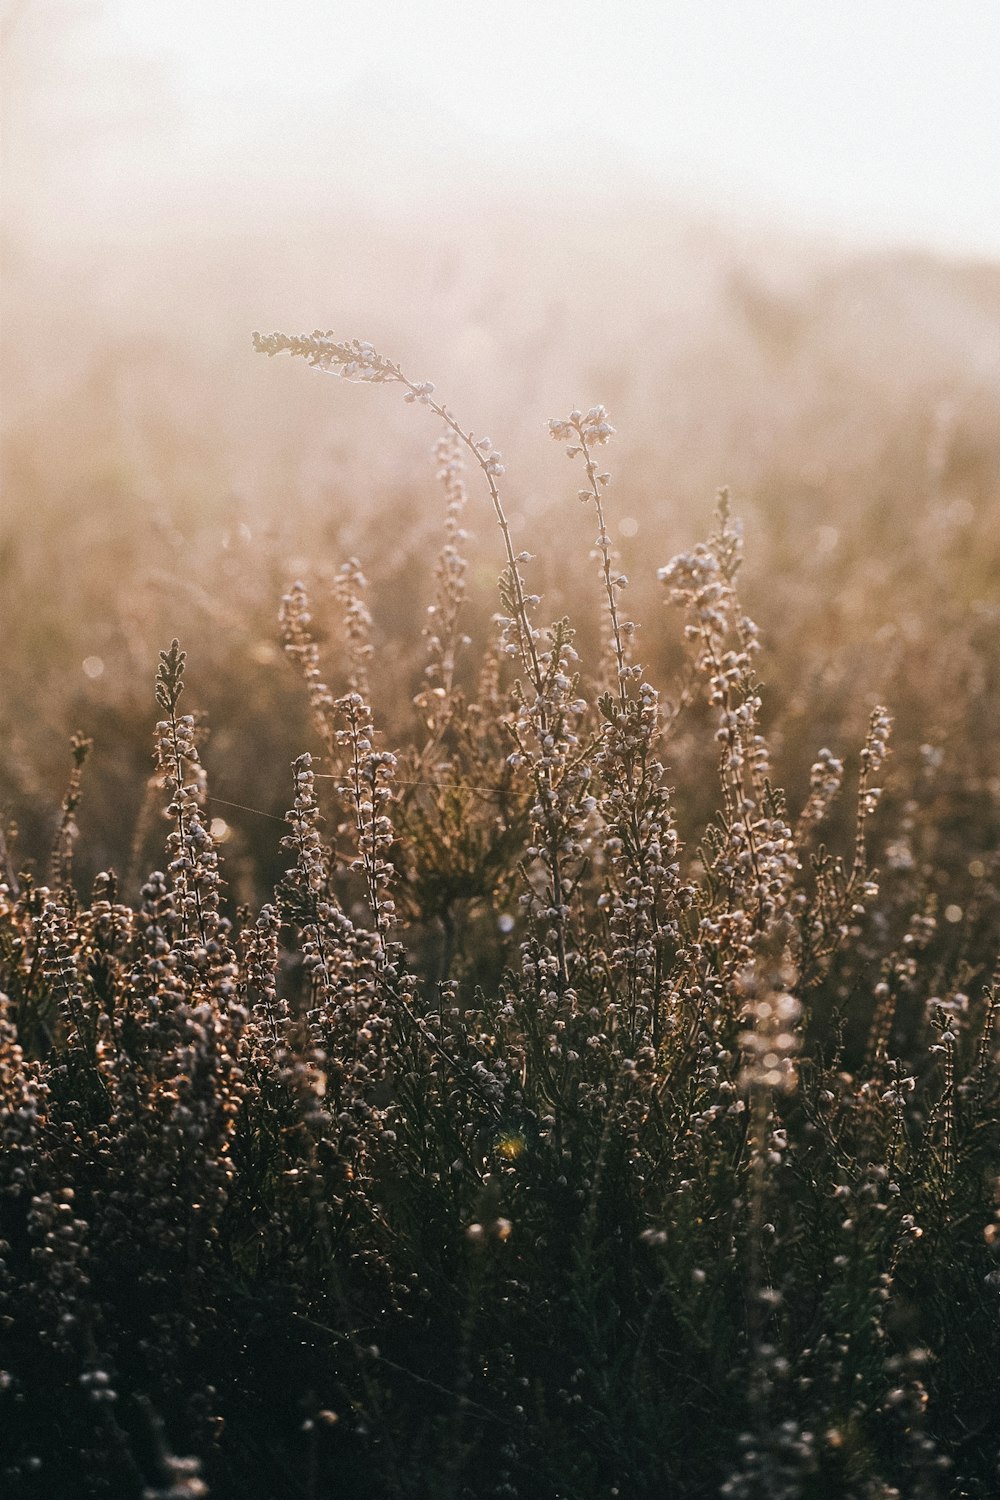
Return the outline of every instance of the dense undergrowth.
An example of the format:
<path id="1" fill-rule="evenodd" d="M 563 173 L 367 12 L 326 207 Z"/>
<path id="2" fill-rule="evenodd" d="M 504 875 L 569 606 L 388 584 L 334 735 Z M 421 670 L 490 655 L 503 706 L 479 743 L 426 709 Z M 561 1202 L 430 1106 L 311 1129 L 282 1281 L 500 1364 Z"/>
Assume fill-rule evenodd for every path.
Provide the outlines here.
<path id="1" fill-rule="evenodd" d="M 501 454 L 371 347 L 319 335 L 256 340 L 346 378 L 394 386 L 445 424 L 437 454 L 447 511 L 412 725 L 391 754 L 372 716 L 370 623 L 361 568 L 351 561 L 332 576 L 341 637 L 321 653 L 306 587 L 295 583 L 281 602 L 282 635 L 312 711 L 314 747 L 291 766 L 282 874 L 269 901 L 251 909 L 228 901 L 202 760 L 204 725 L 181 707 L 186 658 L 176 642 L 162 654 L 156 682 L 158 783 L 170 822 L 167 858 L 132 901 L 109 870 L 86 898 L 74 887 L 73 862 L 88 743 L 80 738 L 47 873 L 20 872 L 14 850 L 0 892 L 2 1099 L 0 1474 L 10 1496 L 511 1497 L 569 1500 L 609 1497 L 989 1497 L 999 1486 L 1000 1079 L 994 1023 L 1000 899 L 988 856 L 945 905 L 934 820 L 913 797 L 895 796 L 878 874 L 870 848 L 889 747 L 890 715 L 876 705 L 853 755 L 816 745 L 806 794 L 792 807 L 775 780 L 758 679 L 759 637 L 737 590 L 742 535 L 723 494 L 709 538 L 660 570 L 662 589 L 682 622 L 687 661 L 663 695 L 649 682 L 625 606 L 604 450 L 613 430 L 602 406 L 553 422 L 589 516 L 605 627 L 591 659 L 579 660 L 569 619 L 547 626 L 503 504 Z M 506 548 L 498 617 L 476 652 L 467 637 L 466 470 L 491 503 Z M 697 838 L 680 838 L 677 806 L 701 806 L 709 767 L 716 797 Z M 700 773 L 697 787 L 674 786 L 672 746 L 680 745 Z"/>

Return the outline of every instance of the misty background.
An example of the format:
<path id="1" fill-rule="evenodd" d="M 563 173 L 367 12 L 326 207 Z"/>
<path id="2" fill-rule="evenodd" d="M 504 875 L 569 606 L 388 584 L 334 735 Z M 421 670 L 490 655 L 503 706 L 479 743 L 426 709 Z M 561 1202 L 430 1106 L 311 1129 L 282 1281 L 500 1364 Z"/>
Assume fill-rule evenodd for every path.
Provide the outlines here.
<path id="1" fill-rule="evenodd" d="M 282 589 L 301 574 L 323 595 L 325 572 L 357 553 L 371 581 L 380 721 L 402 734 L 442 516 L 427 418 L 387 396 L 251 353 L 252 329 L 313 330 L 371 339 L 505 451 L 511 520 L 531 544 L 548 613 L 571 612 L 584 640 L 597 639 L 599 605 L 575 483 L 545 424 L 577 403 L 606 402 L 616 426 L 614 516 L 647 658 L 669 670 L 679 649 L 664 625 L 655 569 L 705 531 L 717 487 L 730 485 L 748 534 L 747 596 L 768 641 L 769 710 L 792 784 L 835 725 L 862 725 L 875 693 L 893 701 L 911 757 L 946 741 L 996 675 L 1000 357 L 1000 131 L 994 97 L 1000 11 L 980 4 L 660 4 L 362 4 L 4 0 L 2 26 L 2 611 L 0 812 L 17 821 L 26 855 L 43 850 L 65 776 L 67 735 L 80 726 L 98 742 L 88 802 L 94 860 L 141 867 L 135 829 L 148 771 L 156 651 L 177 634 L 190 651 L 192 694 L 209 714 L 219 793 L 233 801 L 231 868 L 250 894 L 271 853 L 253 813 L 277 815 L 287 794 L 276 772 L 309 734 L 275 624 Z M 499 541 L 486 510 L 472 511 L 470 629 L 484 631 L 494 605 Z M 993 807 L 995 773 L 980 742 L 962 748 L 962 782 Z"/>

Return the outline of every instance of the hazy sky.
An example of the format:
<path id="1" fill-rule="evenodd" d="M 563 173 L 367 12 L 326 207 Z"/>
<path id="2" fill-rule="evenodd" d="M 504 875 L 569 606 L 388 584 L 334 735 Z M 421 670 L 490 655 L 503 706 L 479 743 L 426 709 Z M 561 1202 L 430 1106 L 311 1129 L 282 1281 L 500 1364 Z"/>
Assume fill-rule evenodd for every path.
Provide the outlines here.
<path id="1" fill-rule="evenodd" d="M 345 148 L 355 152 L 367 129 L 376 143 L 388 129 L 405 153 L 435 152 L 448 137 L 495 160 L 500 149 L 533 160 L 559 160 L 575 185 L 585 182 L 592 163 L 630 165 L 723 210 L 754 205 L 808 229 L 833 228 L 854 236 L 1000 255 L 1000 2 L 989 0 L 584 0 L 193 0 L 111 0 L 103 26 L 104 48 L 159 56 L 185 119 L 188 144 L 209 171 L 271 144 L 307 136 L 310 119 L 348 117 L 355 130 Z"/>

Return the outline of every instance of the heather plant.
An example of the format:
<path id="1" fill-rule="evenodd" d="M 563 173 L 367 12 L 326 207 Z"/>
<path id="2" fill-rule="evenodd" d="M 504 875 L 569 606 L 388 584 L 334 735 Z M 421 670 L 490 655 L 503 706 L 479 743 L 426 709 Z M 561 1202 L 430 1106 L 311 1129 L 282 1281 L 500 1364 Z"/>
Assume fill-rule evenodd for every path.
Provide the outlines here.
<path id="1" fill-rule="evenodd" d="M 376 712 L 391 745 L 405 753 L 423 660 L 420 610 L 436 548 L 432 479 L 419 465 L 423 427 L 410 410 L 360 387 L 331 402 L 328 385 L 303 368 L 278 381 L 263 361 L 234 361 L 232 334 L 256 307 L 307 303 L 335 260 L 343 319 L 369 317 L 371 249 L 379 255 L 378 347 L 412 350 L 413 302 L 425 307 L 435 369 L 470 417 L 488 413 L 511 468 L 505 499 L 519 542 L 539 555 L 530 576 L 553 618 L 570 615 L 583 659 L 596 665 L 598 618 L 555 443 L 539 450 L 535 413 L 561 413 L 566 390 L 606 392 L 621 430 L 611 519 L 632 617 L 645 623 L 639 655 L 672 714 L 680 644 L 673 629 L 659 629 L 654 568 L 702 536 L 701 499 L 728 478 L 753 539 L 742 578 L 767 644 L 765 728 L 791 807 L 803 805 L 816 747 L 858 744 L 871 703 L 890 703 L 897 723 L 894 784 L 935 839 L 940 891 L 967 907 L 970 859 L 986 860 L 998 837 L 997 786 L 990 748 L 996 729 L 996 371 L 981 358 L 997 318 L 991 267 L 734 240 L 647 201 L 623 203 L 598 236 L 589 205 L 546 207 L 483 195 L 474 225 L 444 204 L 400 234 L 356 205 L 332 221 L 283 220 L 272 241 L 256 211 L 252 231 L 215 203 L 213 236 L 197 235 L 184 215 L 170 223 L 170 244 L 131 245 L 110 311 L 94 277 L 60 272 L 58 300 L 42 256 L 16 255 L 5 278 L 9 401 L 3 407 L 1 542 L 5 650 L 0 666 L 0 814 L 18 824 L 15 865 L 46 869 L 70 733 L 80 730 L 103 747 L 89 765 L 76 863 L 82 886 L 113 864 L 129 902 L 158 858 L 155 797 L 144 836 L 138 818 L 148 764 L 148 680 L 172 636 L 193 647 L 197 705 L 213 726 L 205 752 L 231 898 L 259 908 L 282 871 L 274 832 L 285 810 L 273 765 L 290 763 L 305 742 L 306 704 L 282 661 L 273 603 L 297 577 L 307 585 L 323 647 L 339 628 L 322 560 L 363 559 L 378 655 Z M 698 710 L 683 715 L 669 752 L 678 823 L 689 846 L 712 816 L 715 787 Z M 495 538 L 483 508 L 468 509 L 466 630 L 478 645 L 458 661 L 459 686 L 467 687 L 495 602 Z M 849 833 L 851 798 L 842 798 L 821 836 L 841 849 Z M 976 699 L 981 733 L 965 733 L 965 705 Z M 588 224 L 588 256 L 577 257 L 580 224 Z M 928 326 L 927 308 L 951 309 Z"/>
<path id="2" fill-rule="evenodd" d="M 747 1500 L 992 1496 L 1000 1480 L 997 1410 L 1000 1097 L 995 1027 L 1000 904 L 992 865 L 979 861 L 975 900 L 941 910 L 932 835 L 903 796 L 880 807 L 892 720 L 875 704 L 858 750 L 826 735 L 800 773 L 800 805 L 782 791 L 766 717 L 766 644 L 742 602 L 743 534 L 723 491 L 710 534 L 659 572 L 677 638 L 678 677 L 658 690 L 627 614 L 605 449 L 615 435 L 606 408 L 575 409 L 549 429 L 585 477 L 578 499 L 596 523 L 597 649 L 588 661 L 566 616 L 547 625 L 504 499 L 502 454 L 371 345 L 321 334 L 254 338 L 345 380 L 396 388 L 444 427 L 435 451 L 446 516 L 405 736 L 388 749 L 378 649 L 362 566 L 353 557 L 329 575 L 339 639 L 317 628 L 314 578 L 289 584 L 279 612 L 284 651 L 300 677 L 313 732 L 292 763 L 276 888 L 255 908 L 232 902 L 212 821 L 205 724 L 180 708 L 188 662 L 177 640 L 162 652 L 156 677 L 155 788 L 169 824 L 165 860 L 130 902 L 107 870 L 87 898 L 74 887 L 72 861 L 87 742 L 77 738 L 46 884 L 6 862 L 0 892 L 0 1474 L 10 1496 L 503 1497 L 546 1500 L 715 1495 Z M 471 630 L 466 531 L 472 475 L 501 533 L 500 609 L 477 643 Z M 713 814 L 686 833 L 673 764 L 693 741 L 715 784 Z M 851 827 L 836 818 L 853 785 Z"/>

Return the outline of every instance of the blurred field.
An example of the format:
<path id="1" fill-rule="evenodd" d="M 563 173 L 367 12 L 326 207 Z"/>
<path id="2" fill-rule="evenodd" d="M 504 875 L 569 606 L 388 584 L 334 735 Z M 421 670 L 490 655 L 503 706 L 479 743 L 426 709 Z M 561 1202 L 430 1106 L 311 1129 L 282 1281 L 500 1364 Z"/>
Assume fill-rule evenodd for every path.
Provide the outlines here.
<path id="1" fill-rule="evenodd" d="M 1000 781 L 996 769 L 1000 343 L 1000 268 L 911 253 L 865 253 L 697 219 L 635 183 L 609 184 L 601 167 L 592 196 L 543 176 L 474 183 L 444 164 L 424 193 L 361 192 L 331 151 L 331 180 L 307 190 L 269 179 L 217 194 L 195 184 L 88 217 L 66 185 L 81 151 L 69 119 L 22 173 L 3 227 L 3 481 L 0 807 L 19 826 L 19 858 L 38 861 L 47 853 L 75 728 L 97 741 L 82 811 L 84 876 L 109 863 L 136 879 L 158 846 L 133 847 L 147 773 L 156 651 L 177 634 L 190 652 L 191 697 L 210 719 L 207 759 L 217 797 L 275 816 L 285 803 L 284 765 L 310 740 L 300 692 L 279 651 L 276 617 L 281 591 L 299 574 L 315 584 L 348 555 L 357 554 L 370 580 L 376 634 L 375 711 L 392 739 L 404 738 L 442 508 L 429 455 L 434 426 L 383 392 L 337 387 L 309 371 L 254 358 L 251 329 L 323 327 L 374 341 L 504 449 L 517 540 L 532 549 L 549 616 L 569 612 L 585 641 L 595 639 L 600 606 L 587 523 L 545 421 L 576 403 L 606 402 L 618 429 L 612 523 L 632 583 L 629 604 L 664 683 L 678 659 L 678 632 L 661 607 L 655 569 L 704 532 L 716 488 L 728 484 L 747 531 L 746 597 L 765 634 L 766 711 L 787 786 L 799 795 L 820 744 L 842 752 L 858 741 L 871 701 L 883 697 L 897 717 L 896 793 L 936 798 L 935 831 L 956 871 L 995 840 Z M 230 829 L 229 874 L 239 896 L 258 897 L 277 872 L 275 822 L 219 803 Z M 472 511 L 473 633 L 481 635 L 494 606 L 500 543 L 486 505 Z M 702 753 L 681 734 L 671 750 L 691 835 L 715 790 L 711 767 L 701 808 L 686 757 Z M 29 119 L 39 85 L 28 48 L 14 102 Z"/>

